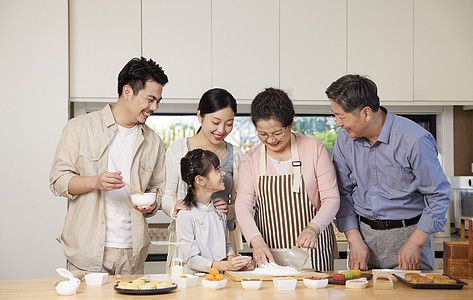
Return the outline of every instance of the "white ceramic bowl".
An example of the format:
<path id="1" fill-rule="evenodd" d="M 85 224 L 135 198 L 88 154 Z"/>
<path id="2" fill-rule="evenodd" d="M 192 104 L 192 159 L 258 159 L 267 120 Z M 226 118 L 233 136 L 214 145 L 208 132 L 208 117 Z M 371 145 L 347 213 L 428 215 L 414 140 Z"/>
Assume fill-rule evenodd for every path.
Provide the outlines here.
<path id="1" fill-rule="evenodd" d="M 170 279 L 170 278 L 169 274 L 150 274 L 149 276 L 151 281 L 155 280 L 162 281 L 169 281 Z"/>
<path id="2" fill-rule="evenodd" d="M 224 288 L 226 285 L 227 284 L 227 280 L 225 279 L 217 281 L 212 281 L 204 279 L 202 281 L 202 286 L 209 289 L 215 289 L 215 290 Z"/>
<path id="3" fill-rule="evenodd" d="M 186 288 L 196 286 L 198 277 L 191 274 L 182 274 L 184 275 L 176 276 L 175 276 L 171 278 L 172 282 L 177 284 L 179 288 Z"/>
<path id="4" fill-rule="evenodd" d="M 280 278 L 273 278 L 273 283 L 275 288 L 279 290 L 294 290 L 296 286 L 297 282 L 297 280 L 293 278 L 289 277 L 282 277 Z"/>
<path id="5" fill-rule="evenodd" d="M 106 283 L 108 278 L 109 273 L 89 273 L 85 275 L 85 278 L 87 285 L 102 285 Z"/>
<path id="6" fill-rule="evenodd" d="M 327 278 L 321 279 L 314 279 L 304 278 L 303 281 L 304 285 L 308 288 L 317 289 L 324 288 L 326 287 L 328 283 L 328 279 Z"/>
<path id="7" fill-rule="evenodd" d="M 143 195 L 139 194 L 131 194 L 131 200 L 134 205 L 142 207 L 146 207 L 151 205 L 155 202 L 156 198 L 156 193 L 144 193 Z"/>
<path id="8" fill-rule="evenodd" d="M 260 279 L 243 278 L 241 281 L 242 287 L 247 290 L 256 290 L 260 289 L 262 284 L 262 280 Z"/>

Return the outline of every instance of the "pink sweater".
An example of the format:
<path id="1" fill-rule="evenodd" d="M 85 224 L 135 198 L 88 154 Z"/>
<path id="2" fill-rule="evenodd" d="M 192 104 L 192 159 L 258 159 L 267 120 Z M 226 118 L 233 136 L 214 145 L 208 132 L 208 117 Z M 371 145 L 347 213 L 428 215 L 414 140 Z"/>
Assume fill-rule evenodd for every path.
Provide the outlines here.
<path id="1" fill-rule="evenodd" d="M 332 221 L 339 208 L 340 202 L 335 170 L 328 152 L 322 142 L 315 138 L 306 137 L 296 133 L 297 146 L 301 163 L 301 171 L 309 199 L 318 211 L 312 222 L 316 223 L 322 232 Z M 258 202 L 258 181 L 260 174 L 259 167 L 261 151 L 264 145 L 261 143 L 256 146 L 244 154 L 240 165 L 235 208 L 237 220 L 248 243 L 256 236 L 261 235 L 257 227 L 254 219 L 253 208 L 255 196 Z M 267 175 L 273 176 L 279 175 L 274 168 L 271 161 L 267 156 Z"/>

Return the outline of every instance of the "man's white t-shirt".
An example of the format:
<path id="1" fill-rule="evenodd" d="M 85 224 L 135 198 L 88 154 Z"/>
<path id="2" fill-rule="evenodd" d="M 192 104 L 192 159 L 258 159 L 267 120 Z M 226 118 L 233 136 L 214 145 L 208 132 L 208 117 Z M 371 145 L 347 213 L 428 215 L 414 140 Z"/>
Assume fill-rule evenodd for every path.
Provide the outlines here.
<path id="1" fill-rule="evenodd" d="M 126 186 L 118 190 L 104 191 L 106 228 L 105 243 L 105 247 L 122 248 L 132 248 L 131 221 L 131 204 L 129 188 Z M 130 182 L 130 172 L 133 148 L 135 141 L 138 127 L 126 128 L 117 124 L 117 131 L 108 146 L 108 171 L 113 172 L 120 171 L 124 181 Z"/>

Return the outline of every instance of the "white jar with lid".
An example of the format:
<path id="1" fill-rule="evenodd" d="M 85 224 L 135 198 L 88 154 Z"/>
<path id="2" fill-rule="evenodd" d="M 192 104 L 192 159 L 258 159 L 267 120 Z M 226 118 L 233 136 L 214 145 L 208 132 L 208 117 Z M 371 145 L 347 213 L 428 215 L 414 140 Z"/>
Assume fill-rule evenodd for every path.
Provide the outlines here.
<path id="1" fill-rule="evenodd" d="M 183 263 L 182 259 L 176 258 L 174 258 L 173 261 L 171 269 L 171 275 L 172 277 L 177 276 L 181 276 L 184 272 Z"/>

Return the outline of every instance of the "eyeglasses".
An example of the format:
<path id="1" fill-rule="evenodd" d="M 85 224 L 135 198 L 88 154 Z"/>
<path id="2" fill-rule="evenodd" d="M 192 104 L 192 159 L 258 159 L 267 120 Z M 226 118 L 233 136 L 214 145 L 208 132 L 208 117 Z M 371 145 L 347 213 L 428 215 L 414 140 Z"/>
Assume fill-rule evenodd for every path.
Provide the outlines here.
<path id="1" fill-rule="evenodd" d="M 278 130 L 277 130 L 270 134 L 263 132 L 261 132 L 257 130 L 256 134 L 262 142 L 263 141 L 264 141 L 271 137 L 278 140 L 284 137 L 287 127 L 284 127 Z"/>

